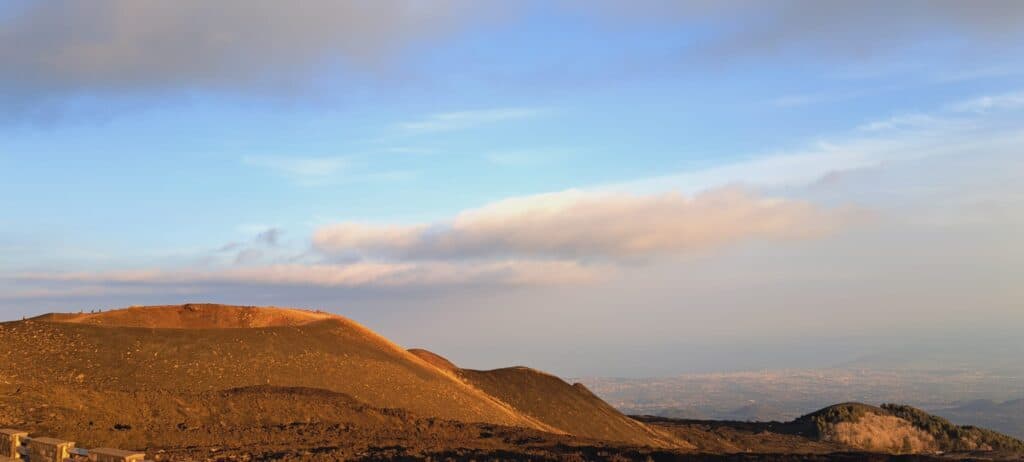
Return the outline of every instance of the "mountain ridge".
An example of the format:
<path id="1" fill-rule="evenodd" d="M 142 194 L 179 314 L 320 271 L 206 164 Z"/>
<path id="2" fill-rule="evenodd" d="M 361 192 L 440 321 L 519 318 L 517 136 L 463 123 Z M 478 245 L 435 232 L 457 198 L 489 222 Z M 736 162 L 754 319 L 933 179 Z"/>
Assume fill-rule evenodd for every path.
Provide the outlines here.
<path id="1" fill-rule="evenodd" d="M 988 430 L 956 425 L 908 406 L 847 403 L 830 406 L 790 422 L 696 421 L 624 415 L 580 383 L 571 384 L 554 375 L 524 366 L 484 370 L 466 369 L 426 349 L 406 349 L 348 318 L 315 310 L 207 304 L 137 307 L 94 313 L 53 313 L 30 319 L 0 323 L 0 344 L 9 359 L 0 364 L 0 427 L 24 428 L 36 435 L 71 439 L 86 447 L 105 446 L 137 449 L 174 460 L 257 458 L 307 460 L 409 458 L 502 458 L 540 460 L 617 460 L 643 458 L 674 460 L 707 453 L 707 460 L 730 460 L 725 455 L 755 454 L 743 460 L 825 460 L 820 457 L 856 460 L 868 451 L 875 460 L 889 460 L 886 455 L 914 453 L 919 460 L 930 460 L 924 454 L 953 451 L 966 457 L 1024 454 L 1024 443 Z M 323 457 L 311 455 L 308 447 L 323 451 Z"/>
<path id="2" fill-rule="evenodd" d="M 550 433 L 615 439 L 626 443 L 665 446 L 678 444 L 637 422 L 632 432 L 592 434 L 591 429 L 562 419 L 557 426 L 550 423 L 551 416 L 573 412 L 569 409 L 553 409 L 547 413 L 524 412 L 502 397 L 481 389 L 479 384 L 434 364 L 348 318 L 323 312 L 275 307 L 250 307 L 210 304 L 189 304 L 126 308 L 96 313 L 48 314 L 31 319 L 0 324 L 0 340 L 13 348 L 31 367 L 10 371 L 9 378 L 20 383 L 45 383 L 51 371 L 43 365 L 67 365 L 73 388 L 143 393 L 181 393 L 187 395 L 219 390 L 265 385 L 321 389 L 344 394 L 374 407 L 406 409 L 418 416 L 524 427 Z M 74 401 L 74 405 L 88 410 L 90 403 Z M 618 419 L 629 419 L 614 410 Z"/>

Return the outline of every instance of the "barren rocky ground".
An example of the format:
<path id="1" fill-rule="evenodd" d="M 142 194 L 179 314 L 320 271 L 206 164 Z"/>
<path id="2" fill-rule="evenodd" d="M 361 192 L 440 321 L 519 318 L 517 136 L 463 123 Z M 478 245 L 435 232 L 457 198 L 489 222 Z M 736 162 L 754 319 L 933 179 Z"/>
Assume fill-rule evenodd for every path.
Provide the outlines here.
<path id="1" fill-rule="evenodd" d="M 524 367 L 480 371 L 463 369 L 426 350 L 407 351 L 350 320 L 327 314 L 297 310 L 204 305 L 127 309 L 97 314 L 50 315 L 30 320 L 0 323 L 0 342 L 6 360 L 0 368 L 0 426 L 75 441 L 79 447 L 113 447 L 145 451 L 154 460 L 706 460 L 710 461 L 927 460 L 973 457 L 1019 460 L 1014 441 L 997 434 L 963 430 L 952 439 L 914 427 L 909 417 L 875 407 L 835 407 L 790 423 L 752 423 L 679 420 L 624 416 L 581 385 L 571 385 L 552 375 Z M 864 445 L 862 436 L 873 434 L 872 422 L 883 422 L 915 437 L 920 454 L 897 454 L 903 450 L 874 441 Z M 937 454 L 950 441 L 969 441 L 980 451 Z M 940 428 L 951 435 L 957 428 Z"/>

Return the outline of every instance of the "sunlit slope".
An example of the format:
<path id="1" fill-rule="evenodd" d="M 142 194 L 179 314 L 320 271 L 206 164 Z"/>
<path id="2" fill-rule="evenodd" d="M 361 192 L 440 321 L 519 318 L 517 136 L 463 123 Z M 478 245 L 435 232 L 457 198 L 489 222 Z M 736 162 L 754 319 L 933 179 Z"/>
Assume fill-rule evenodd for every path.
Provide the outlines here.
<path id="1" fill-rule="evenodd" d="M 525 367 L 515 367 L 484 371 L 458 368 L 447 359 L 426 350 L 410 350 L 428 362 L 444 370 L 453 372 L 467 383 L 503 401 L 522 413 L 569 434 L 599 439 L 657 446 L 690 447 L 686 442 L 655 429 L 624 415 L 593 394 L 581 384 L 570 385 L 556 376 Z"/>
<path id="2" fill-rule="evenodd" d="M 405 409 L 422 416 L 513 425 L 552 430 L 509 406 L 437 369 L 355 322 L 342 317 L 299 310 L 250 308 L 215 305 L 186 305 L 118 310 L 95 314 L 73 315 L 48 315 L 33 319 L 0 324 L 0 344 L 17 362 L 0 364 L 0 376 L 8 385 L 43 390 L 49 385 L 71 385 L 94 390 L 157 391 L 191 393 L 259 385 L 318 388 L 343 393 L 372 406 Z"/>
<path id="3" fill-rule="evenodd" d="M 965 451 L 1004 451 L 1016 453 L 1024 453 L 1024 442 L 990 430 L 969 426 L 958 426 L 946 420 L 910 406 L 888 404 L 878 407 L 857 403 L 844 403 L 828 407 L 797 419 L 794 423 L 803 423 L 822 440 L 836 442 L 863 450 L 896 453 L 919 453 Z"/>

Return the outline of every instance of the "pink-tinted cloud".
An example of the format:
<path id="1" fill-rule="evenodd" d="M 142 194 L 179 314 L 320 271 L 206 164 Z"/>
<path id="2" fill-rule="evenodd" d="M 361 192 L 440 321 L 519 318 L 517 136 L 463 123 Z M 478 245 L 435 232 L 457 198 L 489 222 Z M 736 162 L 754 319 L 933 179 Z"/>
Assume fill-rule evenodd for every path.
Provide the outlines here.
<path id="1" fill-rule="evenodd" d="M 448 222 L 410 225 L 372 225 L 356 223 L 342 223 L 321 228 L 314 233 L 313 243 L 318 250 L 332 254 L 379 257 L 407 260 L 511 257 L 518 258 L 612 258 L 645 256 L 715 248 L 754 238 L 799 239 L 817 236 L 832 230 L 844 221 L 846 214 L 821 209 L 804 202 L 760 197 L 739 189 L 725 188 L 688 197 L 678 193 L 644 195 L 590 192 L 575 190 L 508 199 L 460 213 Z"/>

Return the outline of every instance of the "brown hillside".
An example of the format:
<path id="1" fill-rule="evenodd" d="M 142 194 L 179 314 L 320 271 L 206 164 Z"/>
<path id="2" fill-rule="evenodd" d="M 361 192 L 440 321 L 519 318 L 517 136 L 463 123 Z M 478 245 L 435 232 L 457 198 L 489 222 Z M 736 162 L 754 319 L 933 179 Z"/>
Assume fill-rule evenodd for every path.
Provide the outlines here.
<path id="1" fill-rule="evenodd" d="M 42 401 L 58 385 L 84 390 L 165 393 L 170 400 L 176 395 L 261 385 L 318 388 L 346 394 L 360 402 L 382 408 L 402 408 L 421 416 L 520 426 L 548 431 L 557 431 L 443 372 L 369 330 L 343 317 L 294 310 L 274 309 L 269 310 L 213 305 L 187 305 L 175 307 L 133 308 L 90 315 L 55 315 L 0 324 L 0 342 L 19 362 L 0 365 L 0 379 L 10 387 L 35 391 Z M 84 402 L 81 411 L 103 413 L 102 403 Z M 239 328 L 248 323 L 264 324 L 268 327 Z M 154 320 L 145 317 L 154 312 Z"/>
<path id="2" fill-rule="evenodd" d="M 952 451 L 967 456 L 1014 457 L 1024 451 L 1024 443 L 980 428 L 958 426 L 908 406 L 839 404 L 788 423 L 681 421 L 624 416 L 581 385 L 571 385 L 554 376 L 521 366 L 487 371 L 463 369 L 426 350 L 407 351 L 351 320 L 331 314 L 284 308 L 257 308 L 205 304 L 131 308 L 100 313 L 54 314 L 0 325 L 0 428 L 22 428 L 33 434 L 74 440 L 84 447 L 109 446 L 149 450 L 150 457 L 174 460 L 289 460 L 385 459 L 394 457 L 454 459 L 621 460 L 627 459 L 690 460 L 696 451 L 743 455 L 758 452 L 780 455 L 779 460 L 824 460 L 839 451 L 915 452 Z M 780 458 L 784 454 L 801 455 L 795 459 Z"/>
<path id="3" fill-rule="evenodd" d="M 447 359 L 426 350 L 409 350 L 426 361 L 444 369 L 453 371 L 469 384 L 507 403 L 522 413 L 569 434 L 611 441 L 623 441 L 656 446 L 693 447 L 687 443 L 668 434 L 651 428 L 621 413 L 593 394 L 581 384 L 571 385 L 555 376 L 525 367 L 515 367 L 484 371 L 458 368 Z"/>
<path id="4" fill-rule="evenodd" d="M 46 407 L 35 405 L 27 415 L 4 408 L 5 400 L 0 399 L 0 427 L 9 426 L 31 430 L 34 435 L 46 435 L 74 439 L 83 447 L 112 446 L 147 451 L 149 460 L 194 461 L 301 460 L 324 461 L 347 460 L 421 460 L 425 459 L 448 460 L 453 454 L 464 453 L 471 456 L 458 459 L 490 460 L 496 455 L 520 454 L 518 460 L 553 460 L 558 454 L 558 460 L 581 460 L 580 451 L 622 452 L 609 448 L 602 442 L 518 427 L 478 424 L 420 417 L 403 410 L 377 408 L 361 403 L 347 395 L 320 389 L 259 386 L 188 394 L 168 394 L 156 391 L 134 392 L 100 391 L 65 388 L 48 391 Z M 20 400 L 30 399 L 32 392 L 21 391 Z M 22 417 L 23 421 L 11 421 L 11 417 Z"/>

